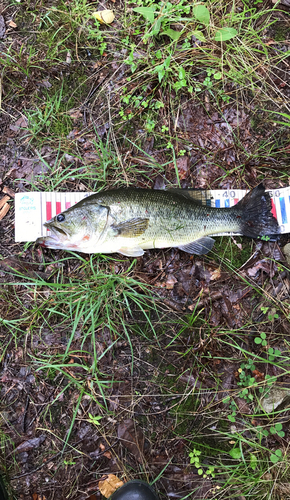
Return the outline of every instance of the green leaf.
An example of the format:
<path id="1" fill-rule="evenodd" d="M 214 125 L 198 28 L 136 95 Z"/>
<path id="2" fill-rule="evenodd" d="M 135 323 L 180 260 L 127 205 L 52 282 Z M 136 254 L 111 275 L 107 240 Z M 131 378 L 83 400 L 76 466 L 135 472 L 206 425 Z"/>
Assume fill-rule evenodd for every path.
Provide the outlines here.
<path id="1" fill-rule="evenodd" d="M 234 459 L 238 459 L 241 458 L 241 452 L 239 448 L 234 448 L 229 452 L 230 456 Z"/>
<path id="2" fill-rule="evenodd" d="M 171 56 L 169 56 L 165 59 L 164 64 L 164 66 L 166 69 L 169 68 L 171 60 Z"/>
<path id="3" fill-rule="evenodd" d="M 270 457 L 271 462 L 274 464 L 276 464 L 279 460 L 279 459 L 275 454 L 271 454 Z"/>
<path id="4" fill-rule="evenodd" d="M 202 42 L 206 42 L 206 39 L 202 32 L 200 30 L 196 30 L 192 32 L 191 35 L 195 36 L 196 39 Z"/>
<path id="5" fill-rule="evenodd" d="M 165 35 L 169 36 L 173 41 L 174 41 L 178 40 L 181 34 L 181 32 L 170 29 L 172 28 L 168 28 L 165 30 L 160 34 Z"/>
<path id="6" fill-rule="evenodd" d="M 265 332 L 261 332 L 260 335 L 260 336 L 262 339 L 266 339 L 266 335 L 267 336 Z"/>
<path id="7" fill-rule="evenodd" d="M 185 78 L 185 74 L 186 74 L 184 69 L 185 68 L 181 67 L 179 69 L 179 79 L 181 80 Z"/>
<path id="8" fill-rule="evenodd" d="M 102 416 L 93 416 L 93 415 L 89 413 L 89 421 L 94 424 L 97 425 L 101 425 L 99 421 L 100 420 L 102 419 Z"/>
<path id="9" fill-rule="evenodd" d="M 220 28 L 216 33 L 214 39 L 216 41 L 225 41 L 229 40 L 237 35 L 237 30 L 233 28 Z"/>
<path id="10" fill-rule="evenodd" d="M 214 79 L 218 80 L 222 79 L 222 73 L 221 72 L 217 72 L 213 75 Z"/>
<path id="11" fill-rule="evenodd" d="M 278 423 L 276 424 L 275 425 L 275 429 L 279 431 L 282 430 L 283 426 L 282 423 Z"/>
<path id="12" fill-rule="evenodd" d="M 152 28 L 151 34 L 155 36 L 156 35 L 159 33 L 161 25 L 161 19 L 159 19 L 161 18 L 157 19 Z"/>
<path id="13" fill-rule="evenodd" d="M 282 451 L 279 449 L 275 451 L 276 456 L 280 457 L 281 459 L 282 457 Z"/>
<path id="14" fill-rule="evenodd" d="M 199 5 L 193 8 L 193 14 L 198 21 L 203 24 L 208 25 L 210 20 L 210 14 L 208 9 L 203 5 Z"/>
<path id="15" fill-rule="evenodd" d="M 262 341 L 263 340 L 259 337 L 256 337 L 254 340 L 254 341 L 256 344 L 260 344 Z"/>
<path id="16" fill-rule="evenodd" d="M 255 455 L 251 453 L 250 456 L 250 467 L 254 470 L 256 469 L 258 460 L 257 459 L 256 455 Z"/>
<path id="17" fill-rule="evenodd" d="M 165 70 L 163 68 L 163 65 L 161 70 L 160 68 L 159 72 L 158 70 L 158 76 L 159 82 L 160 84 L 165 74 Z"/>
<path id="18" fill-rule="evenodd" d="M 153 4 L 149 7 L 137 7 L 132 10 L 140 14 L 147 20 L 151 23 L 153 24 L 154 20 L 154 15 L 156 10 L 156 6 L 157 5 Z"/>

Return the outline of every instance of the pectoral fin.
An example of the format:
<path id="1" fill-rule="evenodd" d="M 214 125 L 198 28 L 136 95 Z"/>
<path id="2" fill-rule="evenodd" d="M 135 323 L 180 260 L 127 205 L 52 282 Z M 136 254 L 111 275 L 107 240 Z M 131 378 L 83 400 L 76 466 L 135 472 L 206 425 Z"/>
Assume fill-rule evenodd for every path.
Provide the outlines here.
<path id="1" fill-rule="evenodd" d="M 119 253 L 125 256 L 134 257 L 138 257 L 143 255 L 144 254 L 144 250 L 141 247 L 137 246 L 135 247 L 130 248 L 128 247 L 122 247 L 117 250 L 118 252 Z"/>
<path id="2" fill-rule="evenodd" d="M 185 245 L 178 246 L 179 249 L 191 254 L 195 254 L 200 255 L 206 254 L 211 250 L 213 246 L 215 241 L 213 238 L 208 237 L 204 237 Z"/>
<path id="3" fill-rule="evenodd" d="M 114 231 L 116 232 L 115 236 L 119 236 L 131 238 L 137 237 L 144 233 L 148 227 L 149 223 L 149 219 L 145 218 L 134 218 L 120 223 L 116 225 L 111 226 Z"/>

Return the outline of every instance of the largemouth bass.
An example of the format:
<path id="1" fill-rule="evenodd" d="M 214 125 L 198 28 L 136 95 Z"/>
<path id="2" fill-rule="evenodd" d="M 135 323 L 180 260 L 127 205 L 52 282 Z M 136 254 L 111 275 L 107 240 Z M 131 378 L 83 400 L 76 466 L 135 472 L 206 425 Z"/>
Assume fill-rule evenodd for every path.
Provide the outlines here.
<path id="1" fill-rule="evenodd" d="M 123 188 L 99 192 L 84 199 L 65 211 L 59 214 L 44 224 L 51 231 L 51 235 L 38 239 L 37 243 L 47 248 L 60 249 L 90 253 L 118 253 L 128 256 L 137 257 L 143 255 L 145 249 L 175 247 L 192 254 L 207 254 L 212 248 L 215 240 L 209 236 L 219 233 L 236 233 L 255 238 L 279 233 L 279 226 L 271 211 L 271 202 L 269 194 L 265 192 L 264 185 L 260 184 L 250 192 L 232 208 L 215 208 L 203 206 L 193 199 L 190 190 L 177 190 L 167 191 L 132 188 Z"/>

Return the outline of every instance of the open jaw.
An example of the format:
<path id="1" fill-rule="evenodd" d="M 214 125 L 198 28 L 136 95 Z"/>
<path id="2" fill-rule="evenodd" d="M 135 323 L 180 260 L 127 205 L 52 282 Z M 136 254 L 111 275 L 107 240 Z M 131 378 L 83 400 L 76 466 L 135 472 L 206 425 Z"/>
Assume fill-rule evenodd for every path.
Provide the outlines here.
<path id="1" fill-rule="evenodd" d="M 84 241 L 86 242 L 90 239 L 89 235 L 82 236 L 74 241 L 74 237 L 71 236 L 68 232 L 63 229 L 56 226 L 50 223 L 45 223 L 44 226 L 52 232 L 47 236 L 41 237 L 37 239 L 36 243 L 45 248 L 49 248 L 53 249 L 60 250 L 82 251 L 82 244 Z"/>
<path id="2" fill-rule="evenodd" d="M 56 248 L 61 248 L 65 246 L 65 242 L 67 242 L 69 238 L 69 235 L 62 229 L 52 225 L 48 223 L 44 223 L 45 227 L 50 230 L 51 234 L 47 236 L 42 237 L 38 239 L 39 244 L 40 244 L 45 247 Z"/>
<path id="3" fill-rule="evenodd" d="M 69 235 L 64 229 L 60 228 L 57 226 L 49 222 L 47 222 L 43 224 L 47 229 L 51 231 L 54 236 L 58 236 L 59 237 L 61 235 L 67 237 L 69 237 Z"/>

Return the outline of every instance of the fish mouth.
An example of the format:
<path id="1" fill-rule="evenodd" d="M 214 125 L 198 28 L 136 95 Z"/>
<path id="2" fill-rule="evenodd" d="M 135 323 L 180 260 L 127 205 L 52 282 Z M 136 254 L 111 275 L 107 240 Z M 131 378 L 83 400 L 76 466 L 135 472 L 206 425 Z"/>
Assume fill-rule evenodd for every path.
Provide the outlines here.
<path id="1" fill-rule="evenodd" d="M 64 229 L 57 226 L 48 221 L 49 222 L 43 223 L 45 227 L 50 230 L 50 234 L 48 236 L 44 236 L 37 239 L 36 243 L 40 245 L 45 248 L 60 249 L 67 245 L 70 236 Z"/>
<path id="2" fill-rule="evenodd" d="M 62 236 L 69 237 L 69 234 L 63 229 L 49 222 L 45 222 L 47 223 L 44 223 L 44 226 L 52 232 L 51 237 L 59 237 L 60 235 Z"/>

